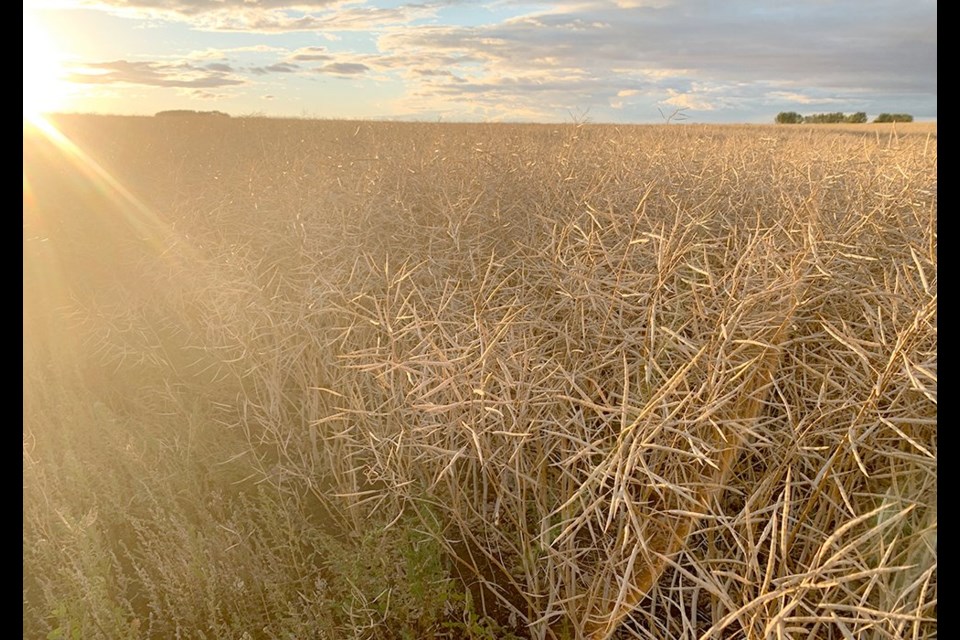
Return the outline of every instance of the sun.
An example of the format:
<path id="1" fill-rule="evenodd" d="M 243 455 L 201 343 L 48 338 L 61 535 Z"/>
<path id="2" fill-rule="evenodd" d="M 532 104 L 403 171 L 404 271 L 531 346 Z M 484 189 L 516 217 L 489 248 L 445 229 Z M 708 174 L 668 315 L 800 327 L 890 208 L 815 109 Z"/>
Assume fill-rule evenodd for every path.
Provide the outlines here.
<path id="1" fill-rule="evenodd" d="M 63 78 L 62 56 L 46 31 L 32 16 L 24 11 L 23 22 L 23 118 L 28 119 L 37 119 L 41 113 L 60 108 L 66 95 L 67 84 Z"/>

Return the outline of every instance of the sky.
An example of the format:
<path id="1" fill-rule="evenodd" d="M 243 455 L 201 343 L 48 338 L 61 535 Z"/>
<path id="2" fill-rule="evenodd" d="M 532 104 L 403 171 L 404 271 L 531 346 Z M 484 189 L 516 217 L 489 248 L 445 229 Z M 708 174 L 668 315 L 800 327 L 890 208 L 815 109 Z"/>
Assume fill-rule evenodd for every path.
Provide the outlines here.
<path id="1" fill-rule="evenodd" d="M 650 123 L 685 120 L 691 122 L 772 122 L 777 113 L 866 112 L 871 118 L 882 112 L 911 113 L 920 121 L 937 118 L 937 4 L 935 0 L 598 0 L 543 2 L 515 0 L 468 1 L 308 0 L 24 0 L 24 99 L 43 78 L 47 86 L 40 108 L 46 110 L 148 115 L 166 109 L 217 110 L 240 115 L 452 121 L 504 121 Z"/>

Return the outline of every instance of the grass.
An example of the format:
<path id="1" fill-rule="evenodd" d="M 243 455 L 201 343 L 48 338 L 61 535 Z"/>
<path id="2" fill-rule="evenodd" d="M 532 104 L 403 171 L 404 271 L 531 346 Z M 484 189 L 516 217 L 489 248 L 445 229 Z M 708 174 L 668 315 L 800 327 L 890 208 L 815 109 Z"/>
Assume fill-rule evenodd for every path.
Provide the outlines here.
<path id="1" fill-rule="evenodd" d="M 936 636 L 937 144 L 935 129 L 871 128 L 869 136 L 830 127 L 768 127 L 414 124 L 253 119 L 179 120 L 63 116 L 55 122 L 69 144 L 32 129 L 24 131 L 23 637 L 450 638 L 931 638 Z"/>

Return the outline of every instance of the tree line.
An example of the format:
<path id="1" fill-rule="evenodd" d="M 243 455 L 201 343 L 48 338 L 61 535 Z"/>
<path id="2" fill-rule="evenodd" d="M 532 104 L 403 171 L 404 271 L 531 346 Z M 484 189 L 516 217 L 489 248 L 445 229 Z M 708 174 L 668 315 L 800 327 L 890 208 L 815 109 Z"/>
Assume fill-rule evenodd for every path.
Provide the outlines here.
<path id="1" fill-rule="evenodd" d="M 867 114 L 863 112 L 858 112 L 847 115 L 841 112 L 813 114 L 805 116 L 795 112 L 779 112 L 774 121 L 779 124 L 816 124 L 839 123 L 852 123 L 856 124 L 868 122 Z M 907 122 L 912 122 L 914 119 L 912 115 L 899 113 L 881 113 L 872 121 L 876 123 Z"/>

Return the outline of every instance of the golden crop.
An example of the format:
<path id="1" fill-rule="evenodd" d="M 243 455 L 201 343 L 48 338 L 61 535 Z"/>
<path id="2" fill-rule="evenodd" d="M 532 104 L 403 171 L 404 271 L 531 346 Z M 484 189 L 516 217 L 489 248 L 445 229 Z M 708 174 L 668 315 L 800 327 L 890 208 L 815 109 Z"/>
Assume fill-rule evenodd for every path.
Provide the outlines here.
<path id="1" fill-rule="evenodd" d="M 24 637 L 86 637 L 392 637 L 673 638 L 931 638 L 937 635 L 937 142 L 935 125 L 828 127 L 448 124 L 206 118 L 63 117 L 55 121 L 65 138 L 34 130 L 24 132 Z"/>

